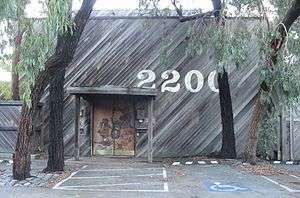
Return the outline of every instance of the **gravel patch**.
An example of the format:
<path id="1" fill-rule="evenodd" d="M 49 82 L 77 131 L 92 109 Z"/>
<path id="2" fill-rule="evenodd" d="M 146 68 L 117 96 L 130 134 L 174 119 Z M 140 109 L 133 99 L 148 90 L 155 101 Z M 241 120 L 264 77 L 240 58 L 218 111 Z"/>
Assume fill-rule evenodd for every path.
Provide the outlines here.
<path id="1" fill-rule="evenodd" d="M 15 180 L 13 180 L 12 175 L 12 165 L 10 164 L 1 164 L 0 167 L 0 186 L 15 187 L 41 187 L 52 188 L 55 184 L 68 177 L 72 172 L 76 171 L 82 167 L 82 165 L 78 164 L 70 164 L 66 165 L 65 170 L 65 171 L 56 172 L 50 173 L 46 173 L 42 172 L 42 171 L 45 166 L 32 166 L 31 175 L 31 177 L 27 178 L 24 180 L 19 181 Z"/>

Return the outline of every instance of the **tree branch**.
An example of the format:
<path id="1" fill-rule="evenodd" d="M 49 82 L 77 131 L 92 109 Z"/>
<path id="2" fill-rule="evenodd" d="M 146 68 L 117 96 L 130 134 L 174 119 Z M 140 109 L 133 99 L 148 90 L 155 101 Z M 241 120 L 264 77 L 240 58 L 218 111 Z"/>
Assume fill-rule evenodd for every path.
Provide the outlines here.
<path id="1" fill-rule="evenodd" d="M 184 22 L 193 20 L 201 18 L 206 17 L 212 16 L 215 12 L 216 11 L 210 11 L 205 13 L 201 13 L 189 16 L 183 16 L 182 7 L 178 7 L 176 3 L 176 0 L 171 0 L 172 3 L 174 7 L 176 12 L 177 12 L 179 18 L 178 18 L 180 22 Z"/>
<path id="2" fill-rule="evenodd" d="M 292 25 L 297 19 L 300 15 L 300 0 L 294 0 L 291 7 L 290 7 L 282 21 L 280 24 L 279 24 L 277 32 L 278 31 L 280 35 L 280 38 L 274 38 L 271 44 L 272 50 L 273 50 L 270 58 L 269 65 L 270 69 L 272 70 L 274 65 L 277 63 L 277 58 L 279 50 L 283 47 L 285 40 L 286 37 Z"/>
<path id="3" fill-rule="evenodd" d="M 300 0 L 294 0 L 293 4 L 292 5 L 287 12 L 287 13 L 282 21 L 282 25 L 283 23 L 285 27 L 284 27 L 281 25 L 278 30 L 281 34 L 284 37 L 288 36 L 286 34 L 290 29 L 293 23 L 296 21 L 300 14 Z"/>
<path id="4" fill-rule="evenodd" d="M 220 17 L 222 6 L 221 0 L 211 0 L 213 4 L 214 10 L 214 16 L 216 17 Z"/>
<path id="5" fill-rule="evenodd" d="M 31 98 L 31 105 L 34 113 L 36 110 L 43 93 L 45 89 L 49 83 L 51 78 L 53 75 L 55 70 L 60 69 L 56 67 L 67 66 L 72 59 L 77 47 L 81 34 L 83 31 L 92 10 L 94 4 L 96 0 L 84 0 L 80 9 L 76 15 L 74 19 L 74 26 L 72 31 L 70 30 L 62 35 L 58 35 L 57 44 L 54 55 L 53 55 L 46 61 L 44 70 L 40 71 L 36 79 L 36 83 L 32 89 Z"/>

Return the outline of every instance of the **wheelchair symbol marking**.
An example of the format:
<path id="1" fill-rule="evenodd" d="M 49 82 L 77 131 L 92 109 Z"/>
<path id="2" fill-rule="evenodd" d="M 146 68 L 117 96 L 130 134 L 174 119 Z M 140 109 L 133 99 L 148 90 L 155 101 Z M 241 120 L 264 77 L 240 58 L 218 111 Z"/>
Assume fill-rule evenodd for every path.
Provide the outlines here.
<path id="1" fill-rule="evenodd" d="M 249 191 L 249 189 L 247 188 L 235 186 L 234 185 L 222 184 L 219 182 L 213 182 L 215 183 L 208 188 L 212 191 L 225 192 L 243 191 Z"/>

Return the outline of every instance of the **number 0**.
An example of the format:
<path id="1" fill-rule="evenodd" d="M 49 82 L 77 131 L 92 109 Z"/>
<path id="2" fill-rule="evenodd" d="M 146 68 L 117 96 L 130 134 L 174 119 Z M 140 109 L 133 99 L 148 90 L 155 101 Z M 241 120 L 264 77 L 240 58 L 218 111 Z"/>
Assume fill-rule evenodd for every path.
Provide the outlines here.
<path id="1" fill-rule="evenodd" d="M 192 70 L 188 72 L 185 77 L 185 85 L 188 91 L 192 92 L 193 93 L 199 92 L 202 88 L 204 83 L 204 78 L 201 72 L 197 70 Z M 192 85 L 192 77 L 194 74 L 197 78 L 197 84 L 196 88 L 193 88 Z"/>
<path id="2" fill-rule="evenodd" d="M 215 70 L 211 72 L 208 77 L 208 84 L 211 90 L 216 93 L 219 93 L 219 88 L 218 90 L 215 86 L 214 79 L 217 73 L 217 71 Z"/>

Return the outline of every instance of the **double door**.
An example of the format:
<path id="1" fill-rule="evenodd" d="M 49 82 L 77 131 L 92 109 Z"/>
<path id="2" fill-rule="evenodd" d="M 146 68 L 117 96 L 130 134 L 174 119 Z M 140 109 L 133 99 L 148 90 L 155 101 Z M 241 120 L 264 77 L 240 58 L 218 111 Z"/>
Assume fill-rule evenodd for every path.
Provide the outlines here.
<path id="1" fill-rule="evenodd" d="M 135 148 L 135 144 L 134 111 L 134 107 L 133 102 L 116 98 L 117 99 L 110 99 L 100 100 L 94 103 L 93 117 L 94 121 L 93 128 L 93 155 L 110 156 L 130 156 L 134 155 Z"/>

